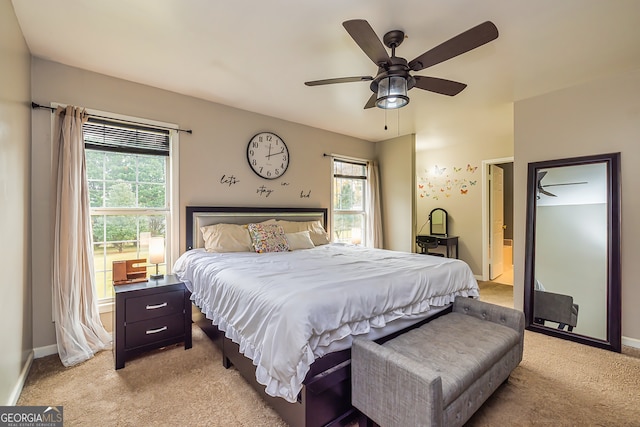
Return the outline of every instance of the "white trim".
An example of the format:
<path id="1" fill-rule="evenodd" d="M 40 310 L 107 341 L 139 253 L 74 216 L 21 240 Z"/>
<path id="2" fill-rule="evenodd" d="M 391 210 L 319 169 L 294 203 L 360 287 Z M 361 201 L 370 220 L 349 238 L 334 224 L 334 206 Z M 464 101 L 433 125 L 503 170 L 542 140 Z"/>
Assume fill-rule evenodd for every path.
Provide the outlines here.
<path id="1" fill-rule="evenodd" d="M 640 340 L 638 339 L 626 337 L 623 336 L 622 339 L 622 344 L 627 346 L 640 349 Z"/>
<path id="2" fill-rule="evenodd" d="M 38 359 L 41 358 L 55 354 L 59 353 L 58 352 L 57 344 L 54 344 L 42 347 L 34 348 L 33 352 L 34 354 L 34 359 Z"/>
<path id="3" fill-rule="evenodd" d="M 114 298 L 113 297 L 111 298 L 106 298 L 99 302 L 98 305 L 98 309 L 100 314 L 114 312 L 115 306 Z"/>
<path id="4" fill-rule="evenodd" d="M 488 232 L 489 234 L 488 220 L 489 216 L 488 189 L 489 181 L 488 166 L 493 164 L 508 163 L 514 163 L 514 156 L 501 158 L 491 159 L 482 161 L 482 280 L 485 281 L 489 281 L 489 256 L 488 251 L 489 243 L 489 239 Z"/>
<path id="5" fill-rule="evenodd" d="M 38 347 L 33 349 L 33 354 L 32 358 L 37 359 L 45 357 L 56 354 L 58 354 L 57 344 L 47 345 L 49 346 Z M 113 343 L 113 333 L 108 333 L 111 338 L 112 346 L 116 344 Z M 106 350 L 101 351 L 108 351 L 108 349 L 104 349 Z"/>
<path id="6" fill-rule="evenodd" d="M 8 406 L 14 406 L 16 405 L 22 391 L 32 364 L 34 357 L 34 352 L 30 351 L 27 357 L 27 359 L 21 371 L 17 381 L 5 405 Z"/>

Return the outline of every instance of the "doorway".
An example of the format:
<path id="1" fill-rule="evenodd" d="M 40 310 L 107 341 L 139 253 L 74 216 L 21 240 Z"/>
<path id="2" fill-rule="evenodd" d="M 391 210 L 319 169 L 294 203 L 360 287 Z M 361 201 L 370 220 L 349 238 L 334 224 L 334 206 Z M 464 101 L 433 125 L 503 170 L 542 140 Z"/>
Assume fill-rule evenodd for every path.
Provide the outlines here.
<path id="1" fill-rule="evenodd" d="M 483 250 L 482 281 L 492 281 L 513 286 L 513 157 L 487 160 L 482 162 L 483 185 L 482 190 L 482 232 Z"/>

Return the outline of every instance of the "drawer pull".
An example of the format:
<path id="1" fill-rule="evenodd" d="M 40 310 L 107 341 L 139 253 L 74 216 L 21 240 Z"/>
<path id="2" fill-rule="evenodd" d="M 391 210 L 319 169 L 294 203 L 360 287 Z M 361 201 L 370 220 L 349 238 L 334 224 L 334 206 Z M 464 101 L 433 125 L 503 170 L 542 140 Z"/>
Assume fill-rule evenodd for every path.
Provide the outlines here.
<path id="1" fill-rule="evenodd" d="M 164 331 L 168 329 L 167 326 L 162 326 L 164 327 L 156 329 L 148 330 L 145 332 L 147 335 L 159 333 Z"/>
<path id="2" fill-rule="evenodd" d="M 167 302 L 163 302 L 165 303 L 154 305 L 146 305 L 146 309 L 149 310 L 162 308 L 167 306 L 168 305 Z"/>

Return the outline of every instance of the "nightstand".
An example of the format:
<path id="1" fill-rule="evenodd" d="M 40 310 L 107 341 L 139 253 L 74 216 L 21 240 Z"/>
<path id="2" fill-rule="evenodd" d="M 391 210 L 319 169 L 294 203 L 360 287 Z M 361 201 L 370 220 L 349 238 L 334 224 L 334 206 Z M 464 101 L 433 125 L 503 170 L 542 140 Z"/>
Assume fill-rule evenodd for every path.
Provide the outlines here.
<path id="1" fill-rule="evenodd" d="M 191 322 L 192 324 L 190 294 L 182 282 L 174 275 L 165 275 L 163 278 L 144 282 L 114 286 L 115 296 L 114 337 L 114 346 L 115 370 L 125 367 L 125 359 L 131 355 L 177 343 L 184 342 L 185 350 L 192 347 Z"/>

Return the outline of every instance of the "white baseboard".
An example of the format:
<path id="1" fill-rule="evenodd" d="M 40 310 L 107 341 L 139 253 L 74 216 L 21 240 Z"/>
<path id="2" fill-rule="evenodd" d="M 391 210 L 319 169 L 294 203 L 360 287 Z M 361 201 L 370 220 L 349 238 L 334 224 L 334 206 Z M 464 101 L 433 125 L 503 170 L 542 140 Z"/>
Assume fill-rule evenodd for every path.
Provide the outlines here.
<path id="1" fill-rule="evenodd" d="M 26 362 L 23 367 L 20 373 L 18 380 L 13 389 L 6 404 L 8 406 L 15 406 L 17 403 L 25 383 L 33 361 L 34 357 L 34 353 L 32 350 L 28 355 Z"/>
<path id="2" fill-rule="evenodd" d="M 33 353 L 34 351 L 34 359 L 38 359 L 41 358 L 58 353 L 58 349 L 56 344 L 46 346 L 42 347 L 34 348 Z"/>
<path id="3" fill-rule="evenodd" d="M 630 338 L 622 336 L 622 344 L 630 347 L 639 348 L 640 350 L 640 340 L 638 339 Z"/>
<path id="4" fill-rule="evenodd" d="M 33 353 L 33 359 L 37 359 L 52 355 L 58 353 L 58 349 L 56 344 L 46 346 L 42 347 L 34 348 Z M 111 337 L 112 343 L 113 341 L 113 333 L 108 333 Z"/>

